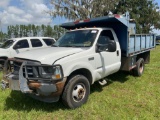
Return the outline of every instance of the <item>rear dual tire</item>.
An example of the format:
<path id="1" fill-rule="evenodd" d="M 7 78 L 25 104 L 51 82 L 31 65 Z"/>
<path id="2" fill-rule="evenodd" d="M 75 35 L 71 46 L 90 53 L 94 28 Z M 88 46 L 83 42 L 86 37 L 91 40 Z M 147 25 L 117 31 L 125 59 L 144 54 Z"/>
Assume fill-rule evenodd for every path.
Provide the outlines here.
<path id="1" fill-rule="evenodd" d="M 144 61 L 144 60 L 145 59 L 141 58 L 137 61 L 136 66 L 133 70 L 134 77 L 135 76 L 139 77 L 143 74 L 145 66 Z"/>

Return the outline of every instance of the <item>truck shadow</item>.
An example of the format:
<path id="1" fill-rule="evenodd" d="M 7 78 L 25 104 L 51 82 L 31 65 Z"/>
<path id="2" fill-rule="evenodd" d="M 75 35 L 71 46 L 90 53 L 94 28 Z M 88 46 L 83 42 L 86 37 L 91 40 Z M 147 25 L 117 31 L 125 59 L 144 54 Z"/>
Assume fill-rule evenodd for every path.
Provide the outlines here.
<path id="1" fill-rule="evenodd" d="M 6 99 L 5 104 L 4 112 L 5 111 L 6 111 L 11 109 L 19 111 L 26 111 L 28 112 L 32 110 L 36 110 L 36 111 L 40 110 L 50 112 L 56 111 L 62 109 L 60 110 L 64 110 L 68 108 L 66 107 L 65 107 L 61 101 L 61 99 L 59 102 L 53 103 L 47 103 L 36 100 L 27 95 L 20 93 L 22 92 L 15 91 L 11 91 L 10 96 Z"/>
<path id="2" fill-rule="evenodd" d="M 28 112 L 32 110 L 36 110 L 36 111 L 40 110 L 49 112 L 53 112 L 61 109 L 62 110 L 67 110 L 69 109 L 65 106 L 63 104 L 61 100 L 59 102 L 53 103 L 47 103 L 36 100 L 32 98 L 31 97 L 21 93 L 22 92 L 15 91 L 11 91 L 10 96 L 6 99 L 5 104 L 4 112 L 11 109 L 19 111 L 28 111 Z M 101 92 L 103 89 L 103 87 L 107 86 L 113 83 L 119 81 L 117 82 L 123 83 L 128 80 L 127 77 L 130 74 L 127 72 L 121 72 L 121 71 L 119 72 L 114 74 L 107 77 L 108 81 L 109 80 L 106 85 L 102 86 L 97 82 L 92 85 L 91 88 L 91 94 L 94 94 L 94 92 Z"/>
<path id="3" fill-rule="evenodd" d="M 128 78 L 127 78 L 131 73 L 123 71 L 120 71 L 118 72 L 108 76 L 105 78 L 103 78 L 107 80 L 107 84 L 103 86 L 101 85 L 97 82 L 94 83 L 91 87 L 91 94 L 98 91 L 99 92 L 101 92 L 103 89 L 103 87 L 108 86 L 113 83 L 116 82 L 124 83 L 124 82 L 128 80 Z"/>

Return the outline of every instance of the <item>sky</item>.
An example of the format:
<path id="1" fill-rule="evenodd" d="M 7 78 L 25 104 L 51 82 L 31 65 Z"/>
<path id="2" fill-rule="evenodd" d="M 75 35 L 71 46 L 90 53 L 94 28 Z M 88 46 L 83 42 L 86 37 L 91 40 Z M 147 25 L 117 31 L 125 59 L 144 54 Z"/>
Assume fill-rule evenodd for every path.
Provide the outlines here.
<path id="1" fill-rule="evenodd" d="M 1 25 L 0 27 L 2 27 L 2 31 L 5 32 L 8 25 L 25 24 L 25 25 L 30 24 L 40 25 L 42 24 L 49 25 L 47 24 L 52 25 L 59 24 L 65 22 L 65 19 L 63 18 L 57 18 L 53 20 L 45 11 L 48 11 L 49 9 L 49 3 L 46 2 L 50 0 L 0 0 L 0 21 Z"/>
<path id="2" fill-rule="evenodd" d="M 67 21 L 63 18 L 57 17 L 59 18 L 53 19 L 50 16 L 44 12 L 47 11 L 48 11 L 50 6 L 49 5 L 49 0 L 0 0 L 0 24 L 2 28 L 2 31 L 5 32 L 8 30 L 6 29 L 8 25 L 25 24 L 25 25 L 29 24 L 42 25 L 40 24 L 51 25 L 60 24 Z M 160 0 L 155 0 L 159 5 L 160 7 Z M 160 31 L 153 30 L 157 33 L 160 34 Z"/>

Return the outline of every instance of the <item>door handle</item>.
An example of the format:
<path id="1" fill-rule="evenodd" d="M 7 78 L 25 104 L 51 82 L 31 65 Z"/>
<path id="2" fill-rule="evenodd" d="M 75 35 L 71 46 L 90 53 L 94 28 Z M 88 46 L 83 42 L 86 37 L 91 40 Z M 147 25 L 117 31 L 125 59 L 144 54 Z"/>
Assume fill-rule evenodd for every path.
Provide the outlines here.
<path id="1" fill-rule="evenodd" d="M 119 56 L 119 50 L 117 50 L 117 56 Z"/>

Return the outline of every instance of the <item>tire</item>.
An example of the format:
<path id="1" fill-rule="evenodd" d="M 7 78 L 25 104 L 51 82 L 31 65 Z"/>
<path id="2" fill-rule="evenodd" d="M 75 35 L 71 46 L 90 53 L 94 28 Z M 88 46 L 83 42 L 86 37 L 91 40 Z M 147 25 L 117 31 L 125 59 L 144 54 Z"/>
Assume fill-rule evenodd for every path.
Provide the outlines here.
<path id="1" fill-rule="evenodd" d="M 144 71 L 145 65 L 144 64 L 144 60 L 145 59 L 141 58 L 137 61 L 136 66 L 137 67 L 133 69 L 133 72 L 134 76 L 140 77 L 143 73 Z"/>
<path id="2" fill-rule="evenodd" d="M 90 92 L 90 84 L 88 80 L 85 76 L 81 75 L 77 75 L 73 76 L 70 80 L 69 78 L 69 81 L 65 87 L 64 91 L 62 95 L 62 101 L 64 104 L 65 105 L 68 107 L 73 109 L 79 107 L 85 103 L 87 102 Z"/>

